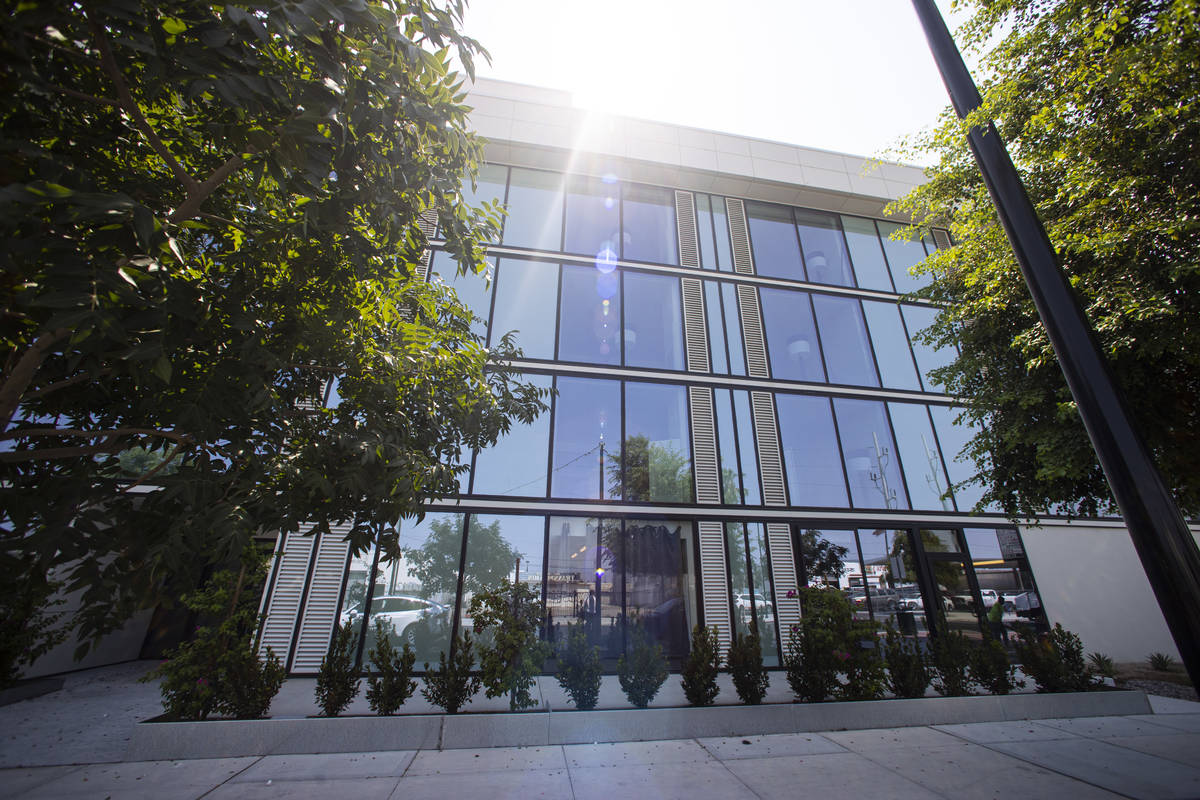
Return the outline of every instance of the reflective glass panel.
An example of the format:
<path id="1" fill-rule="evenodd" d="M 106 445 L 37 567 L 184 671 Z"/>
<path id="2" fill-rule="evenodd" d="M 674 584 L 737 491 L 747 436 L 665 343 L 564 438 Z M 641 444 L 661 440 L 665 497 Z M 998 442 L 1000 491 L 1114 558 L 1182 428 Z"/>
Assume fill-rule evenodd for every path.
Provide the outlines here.
<path id="1" fill-rule="evenodd" d="M 351 653 L 357 654 L 359 641 L 364 631 L 364 611 L 366 594 L 371 581 L 371 570 L 376 547 L 372 545 L 366 551 L 351 558 L 346 582 L 341 599 L 339 625 L 352 627 L 354 631 Z M 369 654 L 364 647 L 363 663 L 368 664 Z"/>
<path id="2" fill-rule="evenodd" d="M 491 301 L 491 294 L 496 267 L 496 258 L 488 258 L 488 270 L 483 274 L 470 273 L 465 275 L 458 274 L 458 264 L 447 252 L 438 250 L 433 255 L 431 271 L 439 279 L 454 290 L 457 296 L 477 318 L 472 324 L 472 331 L 482 339 L 486 340 Z"/>
<path id="3" fill-rule="evenodd" d="M 661 645 L 667 659 L 678 659 L 687 655 L 690 631 L 695 621 L 685 595 L 686 577 L 684 571 L 685 558 L 690 556 L 687 545 L 691 538 L 690 523 L 676 521 L 633 519 L 625 523 L 624 571 L 626 586 L 626 611 L 630 626 L 643 629 L 651 643 Z"/>
<path id="4" fill-rule="evenodd" d="M 717 283 L 712 281 L 704 281 L 706 324 L 709 336 L 709 346 L 712 371 L 717 374 L 728 374 L 729 370 L 726 348 L 726 343 L 719 287 Z"/>
<path id="5" fill-rule="evenodd" d="M 935 308 L 920 306 L 902 305 L 901 309 L 912 341 L 912 347 L 926 390 L 932 392 L 944 392 L 944 387 L 931 379 L 930 372 L 935 369 L 952 363 L 958 355 L 953 347 L 935 348 L 918 340 L 918 334 L 933 324 L 940 312 Z"/>
<path id="6" fill-rule="evenodd" d="M 619 281 L 619 273 L 603 273 L 593 267 L 562 265 L 562 276 L 558 355 L 558 360 L 620 365 L 620 335 L 621 313 L 619 292 L 609 292 L 612 283 Z"/>
<path id="7" fill-rule="evenodd" d="M 601 442 L 607 450 L 605 472 L 611 469 L 612 450 L 619 450 L 621 423 L 620 381 L 567 377 L 556 378 L 558 394 L 555 400 L 551 496 L 594 499 L 611 497 L 607 488 L 601 485 Z"/>
<path id="8" fill-rule="evenodd" d="M 899 307 L 893 303 L 863 300 L 862 305 L 867 325 L 874 348 L 883 386 L 889 388 L 921 391 L 921 386 L 900 315 Z"/>
<path id="9" fill-rule="evenodd" d="M 547 463 L 550 413 L 542 413 L 529 424 L 514 420 L 508 433 L 500 437 L 496 444 L 477 453 L 474 472 L 473 493 L 477 494 L 525 497 L 545 497 L 547 486 Z M 519 378 L 540 388 L 550 388 L 551 377 L 536 375 L 523 375 Z"/>
<path id="10" fill-rule="evenodd" d="M 862 586 L 862 572 L 853 531 L 840 530 L 822 530 L 809 528 L 798 532 L 799 555 L 802 573 L 799 577 L 802 584 L 812 588 L 824 588 L 847 589 L 854 585 Z"/>
<path id="11" fill-rule="evenodd" d="M 834 402 L 843 453 L 854 506 L 860 508 L 881 508 L 904 509 L 909 507 L 883 402 L 838 398 Z"/>
<path id="12" fill-rule="evenodd" d="M 884 257 L 882 246 L 873 220 L 858 217 L 842 216 L 842 221 L 858 285 L 863 288 L 889 292 L 895 291 L 893 286 Z"/>
<path id="13" fill-rule="evenodd" d="M 748 550 L 751 567 L 752 588 L 753 592 L 751 596 L 742 598 L 743 605 L 747 600 L 752 603 L 761 643 L 763 664 L 768 667 L 775 667 L 779 665 L 779 653 L 775 607 L 770 568 L 768 560 L 765 526 L 760 523 L 746 523 L 746 530 L 749 546 Z"/>
<path id="14" fill-rule="evenodd" d="M 507 245 L 542 250 L 559 251 L 561 241 L 563 202 L 562 177 L 554 173 L 512 168 L 506 206 L 508 211 L 504 227 L 503 242 Z"/>
<path id="15" fill-rule="evenodd" d="M 912 292 L 931 283 L 931 276 L 927 274 L 917 276 L 910 274 L 909 269 L 924 260 L 926 256 L 925 250 L 919 239 L 909 239 L 893 240 L 891 237 L 894 232 L 901 230 L 904 226 L 889 222 L 879 221 L 878 225 L 881 237 L 897 292 L 902 293 Z"/>
<path id="16" fill-rule="evenodd" d="M 975 436 L 975 427 L 965 419 L 960 425 L 954 422 L 961 411 L 947 406 L 930 406 L 930 412 L 945 458 L 945 463 L 951 482 L 955 484 L 954 497 L 959 511 L 971 511 L 983 497 L 984 488 L 978 482 L 959 487 L 960 482 L 968 480 L 976 474 L 976 467 L 970 457 L 961 455 L 964 447 Z M 989 505 L 983 510 L 997 510 L 996 505 Z"/>
<path id="17" fill-rule="evenodd" d="M 982 640 L 983 612 L 978 597 L 972 589 L 968 577 L 968 566 L 959 560 L 932 560 L 930 565 L 946 610 L 944 614 L 949 631 L 961 632 L 974 641 Z"/>
<path id="18" fill-rule="evenodd" d="M 866 553 L 885 552 L 886 568 L 881 575 L 877 600 L 872 600 L 877 619 L 881 619 L 880 614 L 894 615 L 893 624 L 902 635 L 926 638 L 930 629 L 929 615 L 925 607 L 925 595 L 922 590 L 908 531 L 875 529 L 858 531 L 865 563 L 873 558 Z"/>
<path id="19" fill-rule="evenodd" d="M 624 592 L 621 555 L 623 546 L 620 520 L 574 517 L 551 517 L 547 566 L 547 590 L 546 599 L 550 640 L 560 652 L 567 645 L 568 625 L 584 625 L 591 645 L 601 648 L 601 658 L 614 659 L 621 656 L 624 638 L 622 599 Z"/>
<path id="20" fill-rule="evenodd" d="M 763 276 L 801 280 L 805 279 L 801 258 L 799 242 L 791 211 L 789 207 L 750 202 L 746 202 L 745 207 L 756 273 Z"/>
<path id="21" fill-rule="evenodd" d="M 841 460 L 838 456 L 837 440 L 828 398 L 788 394 L 777 394 L 776 401 L 782 448 L 791 506 L 844 507 L 848 506 L 844 477 L 838 466 Z"/>
<path id="22" fill-rule="evenodd" d="M 870 344 L 868 340 L 859 301 L 853 298 L 837 297 L 817 294 L 812 298 L 830 383 L 866 386 L 879 386 Z"/>
<path id="23" fill-rule="evenodd" d="M 878 530 L 858 530 L 858 541 L 867 587 L 869 609 L 877 622 L 882 623 L 890 616 L 894 616 L 897 609 L 898 595 L 890 583 L 889 557 L 890 531 Z"/>
<path id="24" fill-rule="evenodd" d="M 614 181 L 606 182 L 602 179 L 573 176 L 567 180 L 564 252 L 593 256 L 605 262 L 615 261 L 619 256 L 619 231 L 620 197 L 619 184 Z"/>
<path id="25" fill-rule="evenodd" d="M 733 262 L 728 223 L 726 202 L 724 198 L 715 196 L 712 199 L 713 224 L 714 236 L 716 240 L 716 248 L 718 269 L 729 272 L 733 271 Z"/>
<path id="26" fill-rule="evenodd" d="M 625 440 L 619 456 L 615 454 L 609 466 L 610 497 L 633 501 L 694 502 L 692 477 L 686 389 L 682 386 L 629 382 L 625 385 Z"/>
<path id="27" fill-rule="evenodd" d="M 625 365 L 630 366 L 679 370 L 684 369 L 683 328 L 680 286 L 677 277 L 628 272 L 623 277 L 625 302 L 624 313 Z"/>
<path id="28" fill-rule="evenodd" d="M 475 188 L 468 179 L 464 181 L 462 190 L 464 199 L 468 205 L 477 208 L 485 202 L 504 202 L 508 168 L 504 166 L 491 164 L 484 164 L 478 169 Z M 499 242 L 500 231 L 491 240 Z"/>
<path id="29" fill-rule="evenodd" d="M 737 431 L 739 456 L 741 460 L 741 477 L 745 504 L 754 505 L 762 505 L 757 460 L 756 442 L 754 435 L 748 392 L 735 390 L 733 394 L 735 423 Z"/>
<path id="30" fill-rule="evenodd" d="M 553 359 L 555 325 L 554 312 L 558 290 L 558 265 L 503 257 L 497 268 L 495 303 L 489 342 L 495 344 L 507 332 L 516 331 L 515 340 L 527 358 Z"/>
<path id="31" fill-rule="evenodd" d="M 841 286 L 853 286 L 854 282 L 844 239 L 836 216 L 823 212 L 795 208 L 794 213 L 800 237 L 806 272 L 810 281 Z"/>
<path id="32" fill-rule="evenodd" d="M 714 393 L 714 406 L 717 430 L 721 479 L 722 503 L 726 505 L 738 505 L 742 503 L 740 469 L 737 453 L 732 403 L 730 390 L 716 389 Z"/>
<path id="33" fill-rule="evenodd" d="M 759 289 L 762 308 L 763 324 L 773 377 L 777 379 L 822 382 L 826 381 L 821 356 L 821 349 L 813 319 L 808 292 L 764 288 Z"/>
<path id="34" fill-rule="evenodd" d="M 1039 596 L 1035 586 L 1020 536 L 1016 529 L 967 528 L 964 532 L 975 575 L 978 582 L 989 628 L 992 634 L 1002 641 L 1012 643 L 1020 625 L 1031 625 L 1036 629 L 1044 629 L 1047 625 Z M 1002 607 L 995 609 L 997 602 Z"/>
<path id="35" fill-rule="evenodd" d="M 705 194 L 695 194 L 696 218 L 700 263 L 703 269 L 717 269 L 717 263 L 711 205 L 712 207 L 712 198 Z"/>
<path id="36" fill-rule="evenodd" d="M 736 375 L 746 375 L 746 371 L 739 308 L 735 289 L 733 284 L 721 284 L 722 305 L 725 321 L 725 338 L 729 349 L 730 365 L 730 373 Z"/>
<path id="37" fill-rule="evenodd" d="M 745 635 L 749 632 L 752 619 L 751 585 L 745 527 L 745 523 L 728 521 L 725 525 L 727 552 L 732 594 L 734 606 L 734 626 L 738 635 Z"/>
<path id="38" fill-rule="evenodd" d="M 927 553 L 957 553 L 961 550 L 956 530 L 921 530 L 922 544 Z"/>
<path id="39" fill-rule="evenodd" d="M 925 406 L 905 403 L 888 403 L 889 409 L 911 502 L 913 509 L 954 511 L 953 502 L 947 494 L 949 485 L 943 466 L 936 438 L 933 432 Z"/>
<path id="40" fill-rule="evenodd" d="M 626 184 L 623 190 L 622 214 L 623 218 L 622 238 L 623 242 L 623 257 L 628 260 L 667 264 L 678 264 L 674 196 L 671 190 L 634 184 Z"/>

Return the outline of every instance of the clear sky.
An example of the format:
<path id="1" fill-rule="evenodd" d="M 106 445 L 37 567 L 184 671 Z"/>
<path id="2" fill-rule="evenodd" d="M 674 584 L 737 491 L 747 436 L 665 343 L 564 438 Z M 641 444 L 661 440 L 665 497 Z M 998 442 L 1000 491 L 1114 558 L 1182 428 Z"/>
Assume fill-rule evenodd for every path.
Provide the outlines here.
<path id="1" fill-rule="evenodd" d="M 480 63 L 478 75 L 570 91 L 577 106 L 624 115 L 869 156 L 881 155 L 904 136 L 931 125 L 949 102 L 909 0 L 602 0 L 472 0 L 464 28 L 492 53 L 493 64 Z M 950 0 L 937 0 L 953 29 L 957 20 L 949 15 Z"/>

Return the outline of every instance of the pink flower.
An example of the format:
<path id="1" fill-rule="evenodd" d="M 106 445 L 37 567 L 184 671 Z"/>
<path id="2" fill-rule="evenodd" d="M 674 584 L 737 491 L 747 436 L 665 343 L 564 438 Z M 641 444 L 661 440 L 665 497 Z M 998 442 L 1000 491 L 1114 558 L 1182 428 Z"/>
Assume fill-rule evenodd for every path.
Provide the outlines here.
<path id="1" fill-rule="evenodd" d="M 199 678 L 196 682 L 197 686 L 205 687 L 209 684 L 207 684 L 207 680 L 203 678 Z"/>
<path id="2" fill-rule="evenodd" d="M 786 598 L 795 598 L 797 595 L 796 590 L 790 588 L 786 593 Z"/>

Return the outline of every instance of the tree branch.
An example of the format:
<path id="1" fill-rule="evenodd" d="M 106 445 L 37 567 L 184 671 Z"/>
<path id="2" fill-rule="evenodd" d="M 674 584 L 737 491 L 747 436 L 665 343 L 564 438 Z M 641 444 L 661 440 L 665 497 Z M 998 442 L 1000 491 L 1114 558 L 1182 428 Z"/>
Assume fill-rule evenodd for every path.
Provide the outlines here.
<path id="1" fill-rule="evenodd" d="M 70 378 L 55 382 L 43 387 L 25 394 L 24 399 L 29 400 L 44 396 L 53 392 L 71 385 L 77 384 L 112 372 L 111 369 L 106 368 L 98 372 L 94 375 L 86 372 L 78 374 Z"/>
<path id="2" fill-rule="evenodd" d="M 63 429 L 49 427 L 43 428 L 14 429 L 0 434 L 0 440 L 29 437 L 47 437 L 92 438 L 107 437 L 110 441 L 121 437 L 134 435 L 153 436 L 167 439 L 182 444 L 192 444 L 194 440 L 190 435 L 155 429 L 131 427 L 90 431 L 78 429 Z"/>
<path id="3" fill-rule="evenodd" d="M 185 221 L 199 214 L 199 209 L 204 200 L 214 191 L 237 169 L 246 162 L 240 154 L 235 154 L 217 168 L 201 183 L 195 183 L 188 187 L 188 195 L 182 204 L 171 213 L 167 219 L 171 222 L 180 222 Z M 252 146 L 247 146 L 247 152 L 254 153 L 258 151 Z"/>
<path id="4" fill-rule="evenodd" d="M 123 107 L 121 103 L 108 98 L 99 97 L 81 92 L 66 87 L 50 84 L 47 86 L 54 91 L 71 97 L 96 104 L 122 109 Z"/>
<path id="5" fill-rule="evenodd" d="M 3 384 L 0 388 L 0 429 L 7 429 L 24 393 L 54 344 L 70 336 L 71 329 L 62 328 L 47 332 L 38 337 L 17 361 L 11 372 L 3 380 Z"/>
<path id="6" fill-rule="evenodd" d="M 127 493 L 136 487 L 146 482 L 156 474 L 167 466 L 175 457 L 181 449 L 181 445 L 176 443 L 165 457 L 153 468 L 122 489 L 119 493 Z"/>

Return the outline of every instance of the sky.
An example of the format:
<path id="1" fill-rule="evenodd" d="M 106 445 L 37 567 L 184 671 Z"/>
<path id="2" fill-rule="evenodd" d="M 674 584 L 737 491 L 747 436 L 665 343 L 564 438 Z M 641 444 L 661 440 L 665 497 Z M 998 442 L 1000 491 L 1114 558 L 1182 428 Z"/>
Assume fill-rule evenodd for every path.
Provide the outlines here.
<path id="1" fill-rule="evenodd" d="M 948 99 L 909 0 L 603 0 L 472 0 L 463 28 L 490 51 L 493 64 L 479 63 L 479 76 L 569 91 L 577 107 L 866 156 L 885 156 L 903 137 L 933 125 Z M 950 15 L 950 0 L 937 0 L 952 29 L 962 17 Z"/>

